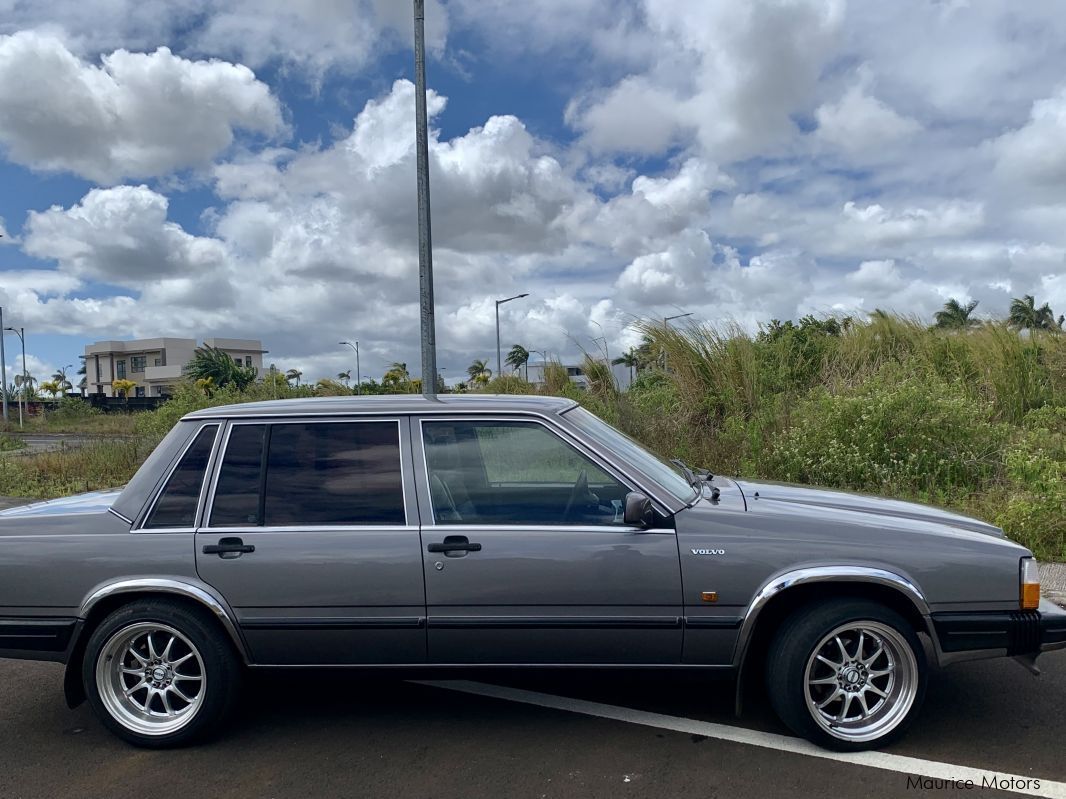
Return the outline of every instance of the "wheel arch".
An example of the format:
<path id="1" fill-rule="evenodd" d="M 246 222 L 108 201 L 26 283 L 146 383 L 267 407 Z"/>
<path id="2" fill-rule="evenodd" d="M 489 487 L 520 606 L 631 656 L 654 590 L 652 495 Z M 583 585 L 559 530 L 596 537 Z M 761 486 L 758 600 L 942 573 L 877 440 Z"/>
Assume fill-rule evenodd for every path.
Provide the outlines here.
<path id="1" fill-rule="evenodd" d="M 878 602 L 896 611 L 914 626 L 915 632 L 927 634 L 936 643 L 936 633 L 931 623 L 928 603 L 923 592 L 914 582 L 897 572 L 877 567 L 855 566 L 823 566 L 798 569 L 780 574 L 767 581 L 756 593 L 746 610 L 735 647 L 732 661 L 736 675 L 736 713 L 741 713 L 744 686 L 751 665 L 762 662 L 774 634 L 786 617 L 806 603 L 826 598 L 864 598 Z"/>
<path id="2" fill-rule="evenodd" d="M 250 664 L 248 650 L 232 610 L 221 596 L 207 586 L 181 579 L 166 577 L 148 577 L 117 581 L 96 587 L 80 605 L 77 627 L 68 649 L 64 682 L 64 692 L 68 706 L 75 707 L 85 700 L 80 674 L 85 648 L 92 631 L 104 618 L 118 608 L 137 600 L 166 598 L 202 610 L 207 610 L 219 628 L 224 631 L 243 663 Z"/>

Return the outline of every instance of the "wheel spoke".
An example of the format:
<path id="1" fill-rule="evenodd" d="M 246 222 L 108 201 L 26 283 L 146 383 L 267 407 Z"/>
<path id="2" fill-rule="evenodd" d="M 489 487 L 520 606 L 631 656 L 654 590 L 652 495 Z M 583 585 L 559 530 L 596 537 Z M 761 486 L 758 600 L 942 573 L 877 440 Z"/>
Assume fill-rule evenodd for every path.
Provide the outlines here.
<path id="1" fill-rule="evenodd" d="M 147 682 L 142 678 L 138 683 L 131 687 L 123 691 L 124 697 L 131 698 L 133 693 L 134 693 L 147 685 Z"/>
<path id="2" fill-rule="evenodd" d="M 194 657 L 196 653 L 190 652 L 190 653 L 182 657 L 175 660 L 170 664 L 173 669 L 175 669 L 183 663 Z"/>
<path id="3" fill-rule="evenodd" d="M 174 677 L 175 681 L 179 680 L 184 681 L 192 681 L 201 682 L 203 679 L 202 675 L 185 675 L 174 672 Z"/>
<path id="4" fill-rule="evenodd" d="M 160 694 L 165 711 L 168 716 L 174 716 L 175 714 L 169 700 L 169 690 L 162 690 Z"/>
<path id="5" fill-rule="evenodd" d="M 122 667 L 121 672 L 122 674 L 139 676 L 143 678 L 144 672 L 144 668 L 136 668 Z"/>
<path id="6" fill-rule="evenodd" d="M 839 649 L 842 658 L 841 663 L 847 662 L 850 658 L 847 652 L 846 648 L 839 635 L 836 635 L 834 639 Z"/>
<path id="7" fill-rule="evenodd" d="M 816 704 L 816 708 L 820 710 L 824 708 L 844 694 L 844 692 L 838 688 L 831 693 L 829 697 Z"/>
<path id="8" fill-rule="evenodd" d="M 882 698 L 887 698 L 889 694 L 871 683 L 866 684 L 866 690 L 871 692 L 877 695 Z"/>
<path id="9" fill-rule="evenodd" d="M 865 698 L 865 691 L 864 691 L 857 694 L 855 698 L 857 699 L 862 709 L 863 717 L 869 716 L 870 711 Z"/>
<path id="10" fill-rule="evenodd" d="M 884 651 L 884 647 L 879 640 L 877 648 L 872 655 L 868 658 L 862 660 L 862 663 L 868 667 L 879 658 Z"/>
<path id="11" fill-rule="evenodd" d="M 843 706 L 837 718 L 837 721 L 845 722 L 853 698 L 853 694 L 844 694 Z"/>
<path id="12" fill-rule="evenodd" d="M 837 681 L 837 677 L 835 674 L 826 677 L 808 680 L 808 684 L 812 685 L 835 684 Z"/>
<path id="13" fill-rule="evenodd" d="M 152 636 L 154 631 L 147 632 L 146 638 L 148 649 L 149 654 L 149 658 L 154 661 L 159 657 L 154 647 L 154 644 Z"/>
<path id="14" fill-rule="evenodd" d="M 844 664 L 841 662 L 832 661 L 820 654 L 816 655 L 816 657 L 819 661 L 833 669 L 834 671 L 840 668 Z"/>
<path id="15" fill-rule="evenodd" d="M 169 689 L 187 704 L 191 704 L 194 700 L 188 696 L 174 683 Z"/>
<path id="16" fill-rule="evenodd" d="M 169 640 L 166 645 L 160 657 L 165 661 L 169 661 L 170 653 L 176 638 L 175 636 L 171 635 Z"/>
<path id="17" fill-rule="evenodd" d="M 856 659 L 861 661 L 864 643 L 864 631 L 860 630 L 859 633 L 855 657 Z"/>
<path id="18" fill-rule="evenodd" d="M 146 666 L 148 664 L 148 660 L 139 654 L 131 643 L 127 650 L 142 666 Z"/>
<path id="19" fill-rule="evenodd" d="M 891 674 L 894 670 L 894 665 L 890 663 L 884 670 L 872 670 L 868 672 L 868 679 L 872 679 L 882 677 Z"/>

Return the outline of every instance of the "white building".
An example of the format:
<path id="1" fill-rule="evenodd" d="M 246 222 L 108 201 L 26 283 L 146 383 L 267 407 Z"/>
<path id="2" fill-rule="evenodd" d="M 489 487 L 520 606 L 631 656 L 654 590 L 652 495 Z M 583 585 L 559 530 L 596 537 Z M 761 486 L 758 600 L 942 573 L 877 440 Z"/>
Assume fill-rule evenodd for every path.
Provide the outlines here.
<path id="1" fill-rule="evenodd" d="M 586 389 L 588 385 L 588 379 L 581 364 L 562 364 L 566 371 L 571 382 Z M 626 390 L 631 382 L 630 369 L 621 365 L 611 365 L 611 371 L 619 390 Z M 531 361 L 528 365 L 528 381 L 536 386 L 544 383 L 544 363 Z M 516 372 L 523 378 L 526 374 L 526 366 Z M 510 367 L 505 367 L 504 374 L 510 374 Z"/>
<path id="2" fill-rule="evenodd" d="M 88 393 L 117 396 L 111 385 L 115 379 L 129 379 L 137 384 L 130 396 L 157 397 L 172 393 L 174 385 L 180 380 L 185 366 L 193 357 L 197 344 L 195 339 L 163 337 L 128 341 L 101 341 L 85 346 L 86 382 Z M 206 338 L 203 344 L 221 350 L 243 366 L 255 367 L 262 376 L 264 351 L 260 340 Z"/>

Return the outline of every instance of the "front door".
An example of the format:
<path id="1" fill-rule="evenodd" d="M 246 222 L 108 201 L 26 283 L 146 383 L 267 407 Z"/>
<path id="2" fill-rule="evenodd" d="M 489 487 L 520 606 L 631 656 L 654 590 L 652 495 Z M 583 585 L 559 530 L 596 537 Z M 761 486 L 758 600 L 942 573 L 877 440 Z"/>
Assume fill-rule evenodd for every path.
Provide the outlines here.
<path id="1" fill-rule="evenodd" d="M 408 436 L 408 425 L 396 419 L 238 421 L 230 424 L 205 522 L 196 535 L 197 570 L 202 579 L 217 589 L 234 608 L 255 662 L 263 664 L 313 664 L 423 663 L 426 655 L 421 550 L 410 476 L 402 468 L 401 452 Z"/>
<path id="2" fill-rule="evenodd" d="M 629 487 L 608 468 L 540 421 L 513 419 L 424 419 L 412 436 L 422 438 L 419 487 L 427 609 L 430 663 L 595 663 L 656 664 L 680 662 L 682 601 L 678 551 L 674 531 L 664 522 L 659 529 L 640 530 L 623 524 L 622 507 Z"/>

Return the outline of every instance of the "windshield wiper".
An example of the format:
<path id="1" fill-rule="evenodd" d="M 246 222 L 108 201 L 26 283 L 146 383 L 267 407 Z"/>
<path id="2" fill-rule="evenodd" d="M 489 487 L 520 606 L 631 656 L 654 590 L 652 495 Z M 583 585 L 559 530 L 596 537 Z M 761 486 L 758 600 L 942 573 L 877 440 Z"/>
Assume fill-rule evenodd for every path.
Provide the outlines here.
<path id="1" fill-rule="evenodd" d="M 710 489 L 712 502 L 717 502 L 720 495 L 720 489 L 712 484 L 714 477 L 707 469 L 698 469 L 694 470 L 677 457 L 669 461 L 680 469 L 692 486 L 692 487 L 702 494 L 702 490 L 705 485 Z"/>

